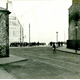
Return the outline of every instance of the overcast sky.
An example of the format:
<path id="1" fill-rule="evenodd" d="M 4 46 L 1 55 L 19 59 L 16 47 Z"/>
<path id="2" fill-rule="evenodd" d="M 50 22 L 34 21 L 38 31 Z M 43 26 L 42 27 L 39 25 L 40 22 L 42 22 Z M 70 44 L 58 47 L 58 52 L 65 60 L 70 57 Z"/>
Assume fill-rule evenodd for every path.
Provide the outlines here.
<path id="1" fill-rule="evenodd" d="M 24 36 L 26 36 L 25 39 L 25 41 L 29 42 L 29 22 L 30 24 L 30 41 L 32 42 L 36 41 L 34 42 L 44 42 L 49 43 L 50 41 L 54 41 L 52 42 L 56 41 L 56 33 L 58 30 L 58 41 L 64 41 L 65 39 L 65 42 L 68 38 L 68 9 L 71 5 L 72 4 L 72 0 L 13 0 L 13 8 L 16 15 L 20 21 L 23 26 L 24 30 Z M 3 5 L 5 6 L 5 4 L 3 4 L 2 3 L 0 0 L 1 7 L 3 7 Z"/>

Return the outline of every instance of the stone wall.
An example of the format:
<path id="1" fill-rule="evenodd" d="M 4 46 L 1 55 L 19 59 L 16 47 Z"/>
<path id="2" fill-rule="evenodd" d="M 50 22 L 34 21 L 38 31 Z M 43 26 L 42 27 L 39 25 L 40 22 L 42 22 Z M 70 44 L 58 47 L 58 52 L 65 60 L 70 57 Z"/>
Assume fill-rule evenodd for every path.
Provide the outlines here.
<path id="1" fill-rule="evenodd" d="M 80 37 L 80 3 L 76 4 L 75 2 L 69 9 L 69 27 L 68 32 L 69 32 L 68 36 L 69 40 L 75 40 L 76 38 L 76 25 L 78 25 L 77 32 L 77 38 L 79 41 Z"/>
<path id="2" fill-rule="evenodd" d="M 0 14 L 1 18 L 0 16 L 0 56 L 5 56 L 6 54 L 6 42 L 9 42 L 7 41 L 6 41 L 8 36 L 7 35 L 7 31 L 6 27 L 7 29 L 6 24 L 6 16 L 2 11 Z"/>
<path id="3" fill-rule="evenodd" d="M 68 48 L 75 49 L 76 45 L 76 43 L 78 43 L 78 47 L 80 50 L 80 0 L 73 0 L 73 2 L 71 6 L 68 10 L 69 10 L 69 23 L 68 34 L 67 47 Z M 76 38 L 77 36 L 77 40 L 76 42 Z M 75 27 L 78 26 L 78 28 Z M 76 33 L 77 30 L 77 35 Z"/>

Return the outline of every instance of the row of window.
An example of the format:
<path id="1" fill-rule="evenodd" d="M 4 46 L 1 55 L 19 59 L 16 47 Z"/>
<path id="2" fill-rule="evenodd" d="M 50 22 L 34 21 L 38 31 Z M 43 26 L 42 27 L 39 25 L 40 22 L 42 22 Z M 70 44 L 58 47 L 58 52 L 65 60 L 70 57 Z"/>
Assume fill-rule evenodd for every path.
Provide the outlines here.
<path id="1" fill-rule="evenodd" d="M 11 35 L 16 35 L 14 36 L 20 35 L 20 32 L 18 31 L 9 31 L 10 36 Z"/>
<path id="2" fill-rule="evenodd" d="M 18 25 L 18 24 L 15 20 L 13 21 L 9 21 L 9 25 L 19 26 Z"/>

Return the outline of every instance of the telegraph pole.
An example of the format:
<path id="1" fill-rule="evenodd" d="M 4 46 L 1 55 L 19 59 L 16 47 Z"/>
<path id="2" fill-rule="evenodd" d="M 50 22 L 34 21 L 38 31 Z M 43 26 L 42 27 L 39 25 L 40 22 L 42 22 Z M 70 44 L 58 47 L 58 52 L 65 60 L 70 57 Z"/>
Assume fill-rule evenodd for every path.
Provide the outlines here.
<path id="1" fill-rule="evenodd" d="M 58 46 L 58 32 L 56 32 L 56 38 L 57 48 Z"/>
<path id="2" fill-rule="evenodd" d="M 20 27 L 20 47 L 21 45 L 21 25 Z"/>
<path id="3" fill-rule="evenodd" d="M 58 42 L 58 32 L 56 32 L 56 42 Z"/>
<path id="4" fill-rule="evenodd" d="M 64 31 L 64 43 L 65 41 L 65 29 Z"/>
<path id="5" fill-rule="evenodd" d="M 29 47 L 30 45 L 30 23 L 29 25 Z"/>

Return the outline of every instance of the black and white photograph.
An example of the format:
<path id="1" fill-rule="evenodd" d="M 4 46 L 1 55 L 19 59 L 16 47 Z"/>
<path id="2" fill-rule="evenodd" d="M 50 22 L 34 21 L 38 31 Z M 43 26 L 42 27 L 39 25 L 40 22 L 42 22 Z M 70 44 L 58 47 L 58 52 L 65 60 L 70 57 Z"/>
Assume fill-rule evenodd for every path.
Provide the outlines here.
<path id="1" fill-rule="evenodd" d="M 80 0 L 0 0 L 0 79 L 80 79 Z"/>

